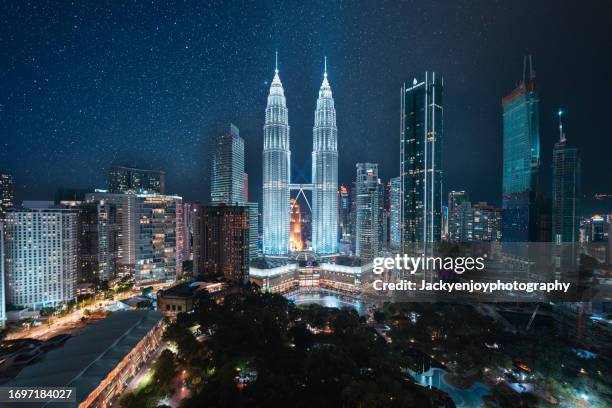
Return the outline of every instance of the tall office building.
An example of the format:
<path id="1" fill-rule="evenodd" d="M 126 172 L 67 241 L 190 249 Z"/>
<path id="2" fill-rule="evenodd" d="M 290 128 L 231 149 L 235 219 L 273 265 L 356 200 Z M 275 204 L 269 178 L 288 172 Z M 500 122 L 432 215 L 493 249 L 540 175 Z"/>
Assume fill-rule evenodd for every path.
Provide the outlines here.
<path id="1" fill-rule="evenodd" d="M 4 227 L 3 222 L 0 221 L 0 329 L 5 327 L 6 321 L 6 298 L 5 293 L 6 289 L 5 282 L 5 257 L 4 234 Z"/>
<path id="2" fill-rule="evenodd" d="M 78 225 L 77 229 L 78 239 L 78 282 L 97 282 L 108 281 L 114 278 L 116 273 L 116 268 L 118 245 L 117 206 L 107 201 L 102 200 L 98 201 L 83 202 L 78 205 Z"/>
<path id="3" fill-rule="evenodd" d="M 401 92 L 400 178 L 401 196 L 401 241 L 404 248 L 412 242 L 417 242 L 423 251 L 431 247 L 430 243 L 440 241 L 441 237 L 442 178 L 441 153 L 443 134 L 443 81 L 433 73 L 425 72 L 425 78 L 421 81 L 414 79 L 411 86 L 403 85 Z"/>
<path id="4" fill-rule="evenodd" d="M 304 249 L 304 245 L 302 237 L 301 224 L 301 209 L 295 198 L 291 198 L 290 225 L 291 229 L 290 234 L 290 251 L 300 251 Z"/>
<path id="5" fill-rule="evenodd" d="M 246 282 L 248 278 L 249 250 L 249 215 L 248 208 L 244 206 L 229 206 L 223 204 L 211 206 L 195 205 L 195 221 L 197 225 L 197 237 L 194 241 L 194 275 L 198 278 L 207 278 L 222 277 L 230 281 Z"/>
<path id="6" fill-rule="evenodd" d="M 14 204 L 14 192 L 12 175 L 4 173 L 0 174 L 0 218 L 1 220 L 6 212 L 13 208 Z"/>
<path id="7" fill-rule="evenodd" d="M 248 196 L 248 177 L 244 170 L 244 140 L 240 137 L 238 128 L 231 123 L 229 130 L 218 134 L 214 139 L 213 156 L 211 163 L 211 201 L 213 205 L 226 205 L 230 206 L 237 205 L 247 207 L 249 215 L 249 226 L 251 230 L 249 236 L 249 259 L 255 259 L 258 254 L 258 215 L 258 202 L 247 202 Z"/>
<path id="8" fill-rule="evenodd" d="M 221 203 L 231 205 L 239 202 L 243 202 L 244 198 L 244 140 L 240 137 L 238 128 L 234 125 L 230 124 L 229 129 L 223 132 L 219 132 L 213 139 L 211 167 L 211 203 Z"/>
<path id="9" fill-rule="evenodd" d="M 390 219 L 389 224 L 390 230 L 389 234 L 390 246 L 393 249 L 397 249 L 400 247 L 401 239 L 400 223 L 401 203 L 400 195 L 401 187 L 401 181 L 400 177 L 395 177 L 390 180 L 390 191 L 389 195 L 390 207 Z"/>
<path id="10" fill-rule="evenodd" d="M 562 121 L 562 112 L 560 109 L 558 113 L 559 119 L 559 127 L 560 139 L 555 145 L 553 151 L 553 181 L 552 192 L 553 196 L 552 203 L 552 238 L 554 242 L 561 243 L 576 243 L 579 239 L 579 220 L 580 178 L 580 157 L 577 149 L 569 147 L 563 130 Z"/>
<path id="11" fill-rule="evenodd" d="M 265 114 L 263 150 L 263 253 L 267 255 L 286 255 L 289 251 L 289 232 L 290 228 L 289 215 L 289 209 L 290 193 L 289 189 L 290 177 L 290 128 L 288 122 L 288 113 L 284 91 L 278 72 L 278 64 L 277 62 L 273 80 L 271 84 Z"/>
<path id="12" fill-rule="evenodd" d="M 117 165 L 113 165 L 110 169 L 109 174 L 109 182 L 108 191 L 111 193 L 124 193 L 131 192 L 137 194 L 165 194 L 165 171 L 141 169 Z"/>
<path id="13" fill-rule="evenodd" d="M 7 302 L 14 306 L 38 309 L 45 307 L 54 307 L 71 300 L 76 297 L 75 288 L 77 277 L 77 211 L 62 209 L 41 209 L 16 209 L 7 213 L 5 223 L 6 237 L 6 274 Z"/>
<path id="14" fill-rule="evenodd" d="M 355 251 L 356 256 L 360 257 L 365 261 L 371 260 L 378 255 L 379 249 L 379 231 L 381 227 L 379 217 L 379 210 L 380 200 L 378 170 L 378 165 L 375 163 L 356 163 L 356 188 L 357 192 L 356 201 L 356 236 L 355 240 L 356 244 Z"/>
<path id="15" fill-rule="evenodd" d="M 332 92 L 327 77 L 327 68 L 325 63 L 324 78 L 320 88 L 315 113 L 313 132 L 312 175 L 312 250 L 319 254 L 327 254 L 336 253 L 338 244 L 337 229 L 338 203 L 337 199 L 338 177 L 338 160 L 336 114 Z"/>
<path id="16" fill-rule="evenodd" d="M 502 200 L 503 214 L 503 242 L 527 242 L 540 240 L 538 213 L 540 154 L 539 99 L 533 68 L 529 57 L 529 73 L 526 77 L 527 59 L 524 60 L 523 79 L 516 89 L 502 99 L 503 115 L 503 196 Z"/>

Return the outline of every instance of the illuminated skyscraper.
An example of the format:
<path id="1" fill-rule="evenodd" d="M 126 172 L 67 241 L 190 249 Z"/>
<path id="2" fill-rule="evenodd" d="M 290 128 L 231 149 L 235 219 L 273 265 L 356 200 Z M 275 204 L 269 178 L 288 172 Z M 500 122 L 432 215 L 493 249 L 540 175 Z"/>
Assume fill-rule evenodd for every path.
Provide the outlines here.
<path id="1" fill-rule="evenodd" d="M 278 64 L 277 62 L 273 80 L 271 84 L 265 114 L 263 150 L 263 253 L 267 255 L 283 255 L 289 253 L 289 233 L 290 229 L 289 212 L 290 193 L 289 189 L 290 175 L 290 142 L 287 105 L 283 87 L 278 74 Z"/>
<path id="2" fill-rule="evenodd" d="M 404 85 L 401 90 L 401 144 L 400 148 L 401 206 L 401 240 L 404 247 L 412 242 L 421 243 L 420 247 L 424 250 L 430 247 L 428 243 L 441 241 L 441 222 L 442 178 L 441 153 L 443 134 L 443 81 L 433 73 L 425 72 L 425 78 L 421 81 L 414 79 L 411 86 Z"/>
<path id="3" fill-rule="evenodd" d="M 328 254 L 337 252 L 337 245 L 338 241 L 337 230 L 338 203 L 337 199 L 338 177 L 338 160 L 336 115 L 332 93 L 327 77 L 326 61 L 325 63 L 324 76 L 316 106 L 313 133 L 312 171 L 312 183 L 313 187 L 312 200 L 312 245 L 313 251 L 319 254 Z"/>
<path id="4" fill-rule="evenodd" d="M 302 237 L 301 226 L 301 211 L 300 206 L 294 198 L 291 199 L 290 224 L 291 228 L 290 237 L 290 251 L 300 251 L 304 249 Z"/>
<path id="5" fill-rule="evenodd" d="M 502 240 L 506 242 L 520 242 L 539 241 L 538 208 L 537 202 L 538 194 L 538 179 L 540 164 L 539 103 L 534 71 L 529 57 L 529 77 L 526 79 L 525 72 L 527 59 L 525 59 L 523 80 L 511 93 L 502 100 L 503 112 L 503 229 Z"/>
<path id="6" fill-rule="evenodd" d="M 559 110 L 559 127 L 560 139 L 555 145 L 553 151 L 553 196 L 552 203 L 553 207 L 552 228 L 552 237 L 554 242 L 563 243 L 574 243 L 578 242 L 579 229 L 579 208 L 580 186 L 580 157 L 577 149 L 568 147 L 561 120 L 562 112 L 563 111 Z"/>
<path id="7" fill-rule="evenodd" d="M 356 240 L 355 254 L 359 257 L 366 261 L 370 260 L 378 255 L 380 247 L 379 238 L 381 225 L 379 215 L 380 215 L 379 206 L 381 202 L 380 197 L 379 189 L 382 185 L 379 183 L 378 174 L 378 165 L 375 163 L 357 163 L 356 184 L 357 195 L 356 200 Z"/>
<path id="8" fill-rule="evenodd" d="M 13 180 L 11 174 L 0 174 L 0 219 L 2 219 L 5 212 L 13 208 L 14 202 L 13 204 L 14 199 Z"/>
<path id="9" fill-rule="evenodd" d="M 390 180 L 390 199 L 390 234 L 389 241 L 390 247 L 394 249 L 399 248 L 401 240 L 400 221 L 401 204 L 400 195 L 400 177 L 395 177 Z"/>
<path id="10" fill-rule="evenodd" d="M 211 175 L 211 201 L 213 204 L 222 203 L 229 205 L 244 201 L 244 140 L 240 137 L 238 127 L 230 123 L 228 131 L 219 132 L 214 138 L 212 146 Z"/>
<path id="11" fill-rule="evenodd" d="M 4 328 L 6 321 L 6 309 L 5 282 L 4 278 L 5 274 L 4 270 L 5 266 L 4 249 L 4 229 L 3 224 L 4 223 L 0 222 L 0 329 Z"/>
<path id="12" fill-rule="evenodd" d="M 338 236 L 339 240 L 342 240 L 350 242 L 351 231 L 350 228 L 350 213 L 351 207 L 349 189 L 343 185 L 339 187 L 338 194 Z"/>

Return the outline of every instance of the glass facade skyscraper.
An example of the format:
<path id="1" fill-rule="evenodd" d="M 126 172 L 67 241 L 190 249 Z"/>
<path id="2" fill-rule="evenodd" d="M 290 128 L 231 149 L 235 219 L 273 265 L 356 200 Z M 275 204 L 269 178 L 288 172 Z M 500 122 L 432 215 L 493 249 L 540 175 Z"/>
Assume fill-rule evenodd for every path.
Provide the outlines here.
<path id="1" fill-rule="evenodd" d="M 290 175 L 290 142 L 287 105 L 283 87 L 276 66 L 274 78 L 271 84 L 265 114 L 263 150 L 263 253 L 267 255 L 286 255 L 289 251 L 289 241 L 290 223 L 289 219 L 290 203 L 290 193 L 289 189 Z"/>
<path id="2" fill-rule="evenodd" d="M 566 138 L 563 130 L 561 119 L 562 111 L 559 111 L 559 123 L 560 139 L 555 145 L 553 151 L 553 180 L 552 193 L 553 197 L 552 202 L 552 238 L 554 242 L 561 243 L 576 243 L 579 239 L 580 170 L 581 164 L 580 156 L 577 149 L 567 146 Z"/>
<path id="3" fill-rule="evenodd" d="M 395 249 L 400 247 L 401 239 L 400 222 L 401 204 L 400 195 L 401 187 L 400 189 L 401 182 L 400 177 L 395 177 L 390 180 L 390 199 L 389 197 L 390 205 L 390 223 L 389 243 L 391 248 Z"/>
<path id="4" fill-rule="evenodd" d="M 227 131 L 219 132 L 214 138 L 212 149 L 213 155 L 211 162 L 211 201 L 213 204 L 222 203 L 230 205 L 245 201 L 244 200 L 244 140 L 240 137 L 238 127 L 231 123 Z"/>
<path id="5" fill-rule="evenodd" d="M 502 100 L 503 114 L 503 196 L 502 200 L 503 214 L 503 229 L 502 240 L 506 242 L 526 242 L 539 240 L 538 209 L 537 205 L 540 162 L 539 100 L 534 74 L 530 67 L 529 77 L 521 82 L 518 87 Z"/>
<path id="6" fill-rule="evenodd" d="M 441 155 L 443 132 L 443 81 L 433 73 L 425 72 L 425 78 L 421 81 L 414 79 L 411 86 L 404 85 L 401 90 L 400 180 L 401 210 L 400 218 L 401 232 L 401 245 L 405 247 L 412 242 L 422 243 L 423 250 L 429 247 L 427 243 L 440 241 L 441 236 L 442 178 Z"/>
<path id="7" fill-rule="evenodd" d="M 337 230 L 338 204 L 337 196 L 338 180 L 338 160 L 336 114 L 332 92 L 327 77 L 327 69 L 325 68 L 324 76 L 316 106 L 313 133 L 312 172 L 312 250 L 319 254 L 331 254 L 337 252 L 338 236 Z"/>
<path id="8" fill-rule="evenodd" d="M 370 260 L 377 256 L 380 248 L 379 237 L 382 226 L 379 217 L 380 212 L 379 207 L 381 203 L 379 189 L 382 185 L 379 183 L 378 174 L 378 164 L 374 163 L 356 163 L 356 222 L 355 255 L 366 261 Z"/>

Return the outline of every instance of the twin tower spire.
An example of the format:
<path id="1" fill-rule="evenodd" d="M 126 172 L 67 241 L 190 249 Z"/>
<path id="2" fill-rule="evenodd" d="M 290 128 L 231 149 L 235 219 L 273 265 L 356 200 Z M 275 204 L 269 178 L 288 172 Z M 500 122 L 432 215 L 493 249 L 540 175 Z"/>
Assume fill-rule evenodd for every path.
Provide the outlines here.
<path id="1" fill-rule="evenodd" d="M 275 75 L 270 87 L 265 114 L 263 161 L 263 255 L 285 255 L 289 253 L 290 224 L 289 220 L 290 206 L 290 190 L 298 187 L 291 185 L 290 174 L 290 132 L 286 99 L 279 75 L 278 64 L 278 52 L 275 54 Z M 299 184 L 299 189 L 312 191 L 312 250 L 321 255 L 337 253 L 337 204 L 338 168 L 337 135 L 336 115 L 332 93 L 327 77 L 327 61 L 325 57 L 323 79 L 316 104 L 313 132 L 312 171 L 312 184 Z"/>

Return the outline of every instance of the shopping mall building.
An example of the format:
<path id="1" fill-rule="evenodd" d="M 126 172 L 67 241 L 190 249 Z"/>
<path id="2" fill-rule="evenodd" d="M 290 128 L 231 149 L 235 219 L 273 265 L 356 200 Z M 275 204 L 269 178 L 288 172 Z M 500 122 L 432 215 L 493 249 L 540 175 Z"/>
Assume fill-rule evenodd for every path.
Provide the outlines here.
<path id="1" fill-rule="evenodd" d="M 321 257 L 310 251 L 299 252 L 291 257 L 268 257 L 258 259 L 251 263 L 250 270 L 250 281 L 258 286 L 265 292 L 285 294 L 300 289 L 312 289 L 319 288 L 357 295 L 361 293 L 361 277 L 368 265 L 362 266 L 359 258 L 344 256 L 329 256 Z"/>

